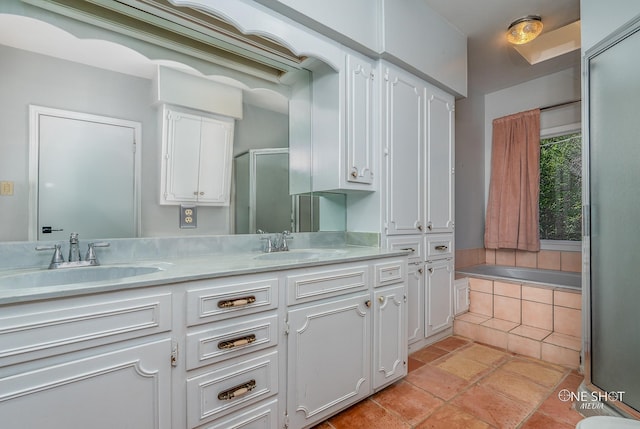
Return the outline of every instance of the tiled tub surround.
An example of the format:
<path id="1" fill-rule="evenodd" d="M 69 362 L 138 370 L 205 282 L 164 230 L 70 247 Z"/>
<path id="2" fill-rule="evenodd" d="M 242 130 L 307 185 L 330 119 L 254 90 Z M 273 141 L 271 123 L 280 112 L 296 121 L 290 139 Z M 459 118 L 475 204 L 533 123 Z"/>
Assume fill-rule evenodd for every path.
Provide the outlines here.
<path id="1" fill-rule="evenodd" d="M 548 250 L 542 250 L 538 252 L 531 252 L 508 249 L 501 249 L 497 250 L 489 249 L 485 249 L 485 260 L 487 264 L 513 266 L 528 268 L 533 268 L 551 270 L 556 270 L 574 272 L 581 272 L 581 252 Z"/>
<path id="2" fill-rule="evenodd" d="M 517 250 L 503 249 L 498 250 L 479 248 L 471 249 L 456 249 L 456 269 L 482 264 L 501 265 L 518 267 L 557 270 L 572 272 L 581 272 L 581 252 L 548 250 L 542 250 L 539 252 L 530 252 Z"/>
<path id="3" fill-rule="evenodd" d="M 457 316 L 454 322 L 454 333 L 483 343 L 502 348 L 506 350 L 572 368 L 578 368 L 580 363 L 581 335 L 581 294 L 579 290 L 508 281 L 469 277 L 470 299 L 469 312 Z"/>

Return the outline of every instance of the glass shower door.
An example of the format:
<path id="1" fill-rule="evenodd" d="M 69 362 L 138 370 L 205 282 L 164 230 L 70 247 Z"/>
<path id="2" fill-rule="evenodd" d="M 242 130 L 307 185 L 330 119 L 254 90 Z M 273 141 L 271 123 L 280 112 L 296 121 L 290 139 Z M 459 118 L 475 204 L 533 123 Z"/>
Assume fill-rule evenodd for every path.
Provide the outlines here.
<path id="1" fill-rule="evenodd" d="M 628 26 L 626 34 L 619 34 L 587 55 L 588 75 L 588 121 L 589 125 L 588 164 L 589 186 L 585 198 L 589 208 L 590 226 L 585 240 L 590 239 L 589 267 L 586 276 L 590 281 L 588 294 L 591 307 L 584 310 L 591 312 L 586 363 L 587 380 L 604 392 L 623 392 L 620 399 L 629 407 L 640 412 L 640 316 L 640 107 L 640 30 L 640 24 L 635 24 L 635 30 Z"/>

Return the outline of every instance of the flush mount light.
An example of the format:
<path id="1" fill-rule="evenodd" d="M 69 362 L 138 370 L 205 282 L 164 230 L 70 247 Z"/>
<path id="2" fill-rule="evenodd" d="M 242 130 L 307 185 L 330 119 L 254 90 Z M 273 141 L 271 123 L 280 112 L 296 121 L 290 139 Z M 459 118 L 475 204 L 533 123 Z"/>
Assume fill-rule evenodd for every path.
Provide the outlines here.
<path id="1" fill-rule="evenodd" d="M 508 41 L 513 44 L 519 45 L 527 43 L 533 40 L 541 33 L 543 26 L 540 15 L 530 15 L 516 20 L 510 24 L 506 36 Z"/>

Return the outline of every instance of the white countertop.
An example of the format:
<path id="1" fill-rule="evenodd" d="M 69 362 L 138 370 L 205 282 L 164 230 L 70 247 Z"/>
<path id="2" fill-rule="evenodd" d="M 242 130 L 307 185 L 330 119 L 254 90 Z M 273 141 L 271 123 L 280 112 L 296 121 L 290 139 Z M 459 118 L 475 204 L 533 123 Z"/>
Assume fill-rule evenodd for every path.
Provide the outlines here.
<path id="1" fill-rule="evenodd" d="M 46 271 L 46 268 L 34 269 L 8 270 L 0 271 L 0 304 L 7 304 L 80 295 L 167 284 L 188 281 L 283 270 L 388 257 L 407 255 L 408 251 L 384 249 L 373 247 L 346 246 L 333 249 L 294 249 L 286 256 L 286 252 L 270 254 L 259 252 L 235 253 L 224 253 L 188 258 L 138 261 L 127 264 L 114 264 L 114 266 L 157 267 L 161 270 L 147 274 L 115 279 L 47 286 L 37 285 L 13 285 L 10 276 L 18 276 L 35 272 Z M 61 268 L 60 270 L 76 270 L 79 268 Z M 300 255 L 300 260 L 293 257 L 296 253 Z M 81 268 L 90 271 L 96 267 Z"/>

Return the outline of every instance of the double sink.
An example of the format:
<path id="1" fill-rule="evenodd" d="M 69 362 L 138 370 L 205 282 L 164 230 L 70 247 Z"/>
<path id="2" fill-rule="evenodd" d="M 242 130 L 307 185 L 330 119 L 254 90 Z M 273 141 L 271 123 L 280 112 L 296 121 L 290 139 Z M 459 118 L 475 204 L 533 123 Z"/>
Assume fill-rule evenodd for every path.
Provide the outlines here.
<path id="1" fill-rule="evenodd" d="M 73 284 L 125 279 L 155 273 L 166 269 L 155 264 L 141 265 L 107 265 L 84 267 L 32 270 L 5 275 L 0 275 L 0 288 L 22 288 L 65 285 Z M 254 256 L 247 257 L 258 262 L 270 262 L 276 264 L 282 264 L 318 260 L 322 258 L 344 255 L 347 251 L 339 249 L 294 249 L 287 251 L 268 253 L 264 253 Z"/>

